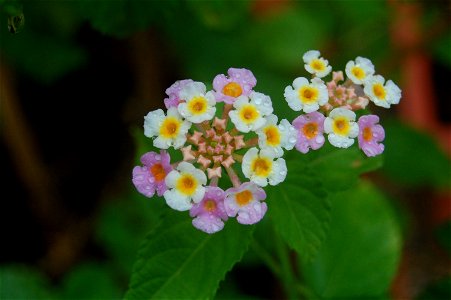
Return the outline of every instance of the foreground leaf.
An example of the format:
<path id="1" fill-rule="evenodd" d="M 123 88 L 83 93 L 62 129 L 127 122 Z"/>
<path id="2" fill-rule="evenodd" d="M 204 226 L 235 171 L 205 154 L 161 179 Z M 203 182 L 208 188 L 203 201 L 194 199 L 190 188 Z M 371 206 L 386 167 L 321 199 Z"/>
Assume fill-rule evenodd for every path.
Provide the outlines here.
<path id="1" fill-rule="evenodd" d="M 401 247 L 401 241 L 400 232 L 393 213 L 384 196 L 369 184 L 360 184 L 354 189 L 336 194 L 332 200 L 332 218 L 328 237 L 314 261 L 302 265 L 303 273 L 307 283 L 322 298 L 336 298 L 351 299 L 383 296 L 387 291 L 397 268 Z"/>
<path id="2" fill-rule="evenodd" d="M 289 172 L 288 176 L 284 183 L 277 186 L 272 189 L 268 200 L 271 215 L 278 233 L 282 236 L 291 248 L 295 249 L 302 259 L 307 260 L 312 259 L 319 249 L 326 236 L 327 231 L 330 218 L 330 203 L 324 190 L 320 182 L 305 169 L 301 170 L 302 166 L 298 163 L 289 162 L 289 168 L 295 172 Z"/>
<path id="3" fill-rule="evenodd" d="M 138 259 L 135 264 L 129 289 L 126 295 L 126 299 L 159 299 L 163 298 L 170 299 L 182 298 L 195 299 L 212 297 L 216 291 L 220 281 L 224 279 L 225 275 L 242 256 L 247 249 L 252 236 L 252 228 L 237 224 L 235 220 L 229 220 L 222 231 L 212 235 L 208 235 L 193 228 L 190 218 L 183 213 L 171 211 L 160 226 L 153 232 L 149 234 L 138 254 Z"/>

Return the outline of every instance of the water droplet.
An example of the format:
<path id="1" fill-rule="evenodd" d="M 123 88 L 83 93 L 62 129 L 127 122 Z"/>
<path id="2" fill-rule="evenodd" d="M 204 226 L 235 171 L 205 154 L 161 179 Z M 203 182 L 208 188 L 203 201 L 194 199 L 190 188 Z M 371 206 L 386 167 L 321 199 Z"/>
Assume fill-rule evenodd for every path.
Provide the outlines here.
<path id="1" fill-rule="evenodd" d="M 322 136 L 318 136 L 315 138 L 315 142 L 318 143 L 322 143 L 324 141 L 324 137 Z"/>
<path id="2" fill-rule="evenodd" d="M 262 101 L 260 98 L 258 98 L 255 100 L 255 104 L 257 105 L 261 105 Z"/>
<path id="3" fill-rule="evenodd" d="M 296 142 L 296 138 L 293 137 L 289 139 L 290 144 L 291 143 L 295 143 Z"/>
<path id="4" fill-rule="evenodd" d="M 156 153 L 155 158 L 157 161 L 161 160 L 161 155 L 157 154 Z"/>
<path id="5" fill-rule="evenodd" d="M 156 180 L 152 177 L 150 177 L 149 180 L 150 183 L 154 183 L 155 181 Z"/>
<path id="6" fill-rule="evenodd" d="M 280 171 L 280 175 L 284 176 L 288 173 L 287 172 L 283 170 L 284 171 Z"/>

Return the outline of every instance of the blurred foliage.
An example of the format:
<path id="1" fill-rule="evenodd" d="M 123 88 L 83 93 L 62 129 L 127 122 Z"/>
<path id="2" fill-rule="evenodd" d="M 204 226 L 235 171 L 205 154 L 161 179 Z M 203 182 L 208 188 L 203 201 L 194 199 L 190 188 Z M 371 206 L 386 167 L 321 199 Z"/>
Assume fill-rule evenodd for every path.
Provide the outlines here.
<path id="1" fill-rule="evenodd" d="M 37 271 L 25 266 L 19 265 L 11 265 L 9 266 L 4 266 L 0 267 L 0 299 L 56 299 L 55 295 L 51 290 L 51 285 L 47 278 L 42 274 Z"/>
<path id="2" fill-rule="evenodd" d="M 414 129 L 398 121 L 393 120 L 384 122 L 386 134 L 385 145 L 385 163 L 382 170 L 393 182 L 414 187 L 426 186 L 441 187 L 449 187 L 451 175 L 450 160 L 444 152 L 439 147 L 436 141 L 429 135 Z"/>

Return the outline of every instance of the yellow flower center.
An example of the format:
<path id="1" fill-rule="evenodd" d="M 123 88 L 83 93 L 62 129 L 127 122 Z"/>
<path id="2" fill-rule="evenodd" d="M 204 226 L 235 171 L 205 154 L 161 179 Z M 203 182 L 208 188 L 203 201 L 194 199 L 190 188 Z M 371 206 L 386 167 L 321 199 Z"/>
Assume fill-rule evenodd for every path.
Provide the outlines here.
<path id="1" fill-rule="evenodd" d="M 207 101 L 204 97 L 198 96 L 199 97 L 195 97 L 189 101 L 188 106 L 188 110 L 194 115 L 199 115 L 205 113 L 207 109 Z"/>
<path id="2" fill-rule="evenodd" d="M 224 86 L 223 90 L 223 94 L 229 96 L 233 97 L 237 97 L 241 95 L 242 93 L 242 89 L 240 85 L 238 83 L 234 82 L 231 82 Z"/>
<path id="3" fill-rule="evenodd" d="M 272 146 L 276 146 L 280 144 L 281 137 L 280 134 L 279 129 L 274 125 L 272 125 L 267 127 L 263 130 L 266 136 L 267 145 L 268 144 Z"/>
<path id="4" fill-rule="evenodd" d="M 365 79 L 365 72 L 361 67 L 355 66 L 354 66 L 351 71 L 352 73 L 357 79 L 362 80 L 364 77 Z"/>
<path id="5" fill-rule="evenodd" d="M 176 185 L 178 192 L 179 190 L 182 194 L 189 195 L 193 195 L 198 185 L 197 180 L 190 174 L 183 174 L 178 180 Z"/>
<path id="6" fill-rule="evenodd" d="M 308 139 L 311 139 L 315 137 L 318 133 L 318 124 L 314 122 L 309 122 L 311 123 L 306 123 L 302 128 L 303 135 Z"/>
<path id="7" fill-rule="evenodd" d="M 181 121 L 174 117 L 167 117 L 163 122 L 160 128 L 160 135 L 164 137 L 165 138 L 175 138 L 178 134 L 181 125 Z"/>
<path id="8" fill-rule="evenodd" d="M 372 140 L 373 136 L 373 135 L 372 131 L 370 127 L 365 127 L 363 131 L 363 135 L 362 133 L 363 138 L 366 142 L 370 142 Z"/>
<path id="9" fill-rule="evenodd" d="M 271 172 L 272 166 L 272 161 L 266 158 L 257 157 L 252 163 L 251 166 L 252 171 L 258 176 L 263 177 L 268 177 L 269 173 Z"/>
<path id="10" fill-rule="evenodd" d="M 252 193 L 248 190 L 245 190 L 240 192 L 235 195 L 236 203 L 240 206 L 244 206 L 248 204 L 253 198 L 253 197 Z"/>
<path id="11" fill-rule="evenodd" d="M 210 212 L 214 212 L 216 210 L 217 206 L 216 202 L 215 201 L 211 199 L 208 199 L 204 201 L 203 206 L 206 211 Z"/>
<path id="12" fill-rule="evenodd" d="M 166 175 L 166 173 L 161 163 L 157 163 L 150 167 L 150 172 L 158 183 L 165 179 Z"/>
<path id="13" fill-rule="evenodd" d="M 302 102 L 306 104 L 311 104 L 316 102 L 318 97 L 318 90 L 315 88 L 308 86 L 304 86 L 306 87 L 302 87 L 299 91 L 299 98 L 301 101 Z"/>
<path id="14" fill-rule="evenodd" d="M 349 120 L 347 118 L 343 117 L 339 117 L 335 119 L 334 118 L 333 129 L 334 133 L 339 134 L 337 135 L 347 136 L 349 132 L 350 128 Z"/>
<path id="15" fill-rule="evenodd" d="M 316 71 L 323 71 L 327 68 L 326 67 L 323 61 L 319 59 L 315 59 L 310 62 L 310 67 Z"/>
<path id="16" fill-rule="evenodd" d="M 244 105 L 241 109 L 239 114 L 242 121 L 247 124 L 254 122 L 259 116 L 260 115 L 258 111 L 255 107 L 256 106 L 251 105 L 247 104 L 249 105 Z"/>
<path id="17" fill-rule="evenodd" d="M 384 100 L 386 96 L 386 92 L 385 89 L 382 84 L 378 83 L 373 86 L 373 92 L 376 97 L 382 100 Z"/>

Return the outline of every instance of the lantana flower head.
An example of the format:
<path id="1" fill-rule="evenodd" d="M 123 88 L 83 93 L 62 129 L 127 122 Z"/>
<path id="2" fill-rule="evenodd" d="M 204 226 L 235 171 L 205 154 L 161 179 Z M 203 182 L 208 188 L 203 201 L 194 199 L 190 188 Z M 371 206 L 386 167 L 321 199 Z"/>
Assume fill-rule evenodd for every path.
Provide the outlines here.
<path id="1" fill-rule="evenodd" d="M 378 106 L 388 108 L 393 104 L 398 104 L 401 98 L 401 91 L 397 85 L 390 80 L 386 81 L 381 75 L 375 75 L 375 69 L 373 63 L 368 59 L 360 56 L 348 62 L 345 69 L 347 79 L 343 76 L 343 71 L 332 71 L 332 79 L 325 84 L 321 79 L 328 75 L 332 69 L 327 60 L 321 57 L 320 52 L 316 50 L 310 50 L 303 55 L 306 70 L 314 76 L 310 83 L 305 77 L 299 77 L 294 80 L 292 85 L 285 88 L 284 96 L 290 108 L 301 113 L 292 123 L 297 132 L 297 138 L 296 149 L 302 153 L 321 148 L 325 141 L 323 132 L 327 134 L 328 140 L 334 147 L 347 148 L 354 144 L 354 139 L 359 135 L 359 147 L 368 157 L 383 153 L 384 147 L 380 142 L 385 138 L 382 126 L 378 124 L 379 120 L 376 115 L 362 116 L 357 123 L 355 112 L 366 108 L 371 101 Z M 318 70 L 324 70 L 323 74 Z"/>
<path id="2" fill-rule="evenodd" d="M 386 108 L 390 108 L 390 104 L 398 104 L 400 100 L 401 96 L 401 91 L 397 85 L 392 82 L 394 81 L 388 80 L 384 85 L 385 79 L 381 75 L 377 75 L 372 77 L 365 82 L 364 88 L 364 92 L 375 105 L 380 106 Z"/>
<path id="3" fill-rule="evenodd" d="M 384 145 L 379 143 L 384 140 L 385 136 L 385 132 L 382 126 L 378 124 L 379 120 L 379 117 L 375 115 L 366 115 L 359 118 L 358 123 L 360 131 L 358 137 L 359 148 L 369 157 L 376 156 L 384 151 Z"/>
<path id="4" fill-rule="evenodd" d="M 303 56 L 303 60 L 305 64 L 305 69 L 310 73 L 315 75 L 316 77 L 321 78 L 326 76 L 331 72 L 332 68 L 328 63 L 327 59 L 322 58 L 320 52 L 316 50 L 311 50 L 306 52 Z"/>
<path id="5" fill-rule="evenodd" d="M 144 166 L 135 166 L 133 173 L 133 181 L 139 192 L 149 197 L 155 194 L 162 195 L 170 208 L 180 211 L 190 211 L 193 227 L 210 234 L 222 230 L 229 217 L 236 217 L 240 224 L 253 224 L 261 220 L 267 211 L 266 194 L 261 186 L 281 184 L 287 174 L 287 167 L 283 158 L 284 150 L 291 150 L 296 142 L 296 131 L 287 119 L 282 119 L 278 124 L 278 117 L 274 115 L 271 98 L 264 94 L 253 90 L 257 82 L 251 71 L 244 69 L 230 68 L 227 76 L 221 74 L 215 77 L 213 84 L 214 91 L 208 91 L 205 84 L 188 79 L 176 82 L 166 92 L 169 97 L 165 102 L 167 113 L 160 109 L 148 113 L 144 119 L 144 134 L 152 139 L 155 147 L 163 149 L 158 159 L 162 160 L 160 169 L 153 160 L 143 159 Z M 169 152 L 179 150 L 183 159 L 170 164 Z M 221 180 L 221 184 L 230 184 L 222 190 L 218 185 L 221 177 L 228 177 L 228 180 Z M 142 157 L 157 157 L 155 153 Z M 244 174 L 235 172 L 241 168 Z M 220 107 L 217 102 L 225 102 Z"/>
<path id="6" fill-rule="evenodd" d="M 308 113 L 318 110 L 321 106 L 327 103 L 328 99 L 328 93 L 327 88 L 323 81 L 318 78 L 314 78 L 310 83 L 307 78 L 301 77 L 297 77 L 293 82 L 293 86 L 286 86 L 284 94 L 285 98 L 291 108 L 295 111 L 301 111 Z"/>
<path id="7" fill-rule="evenodd" d="M 169 154 L 162 149 L 159 154 L 155 152 L 149 152 L 143 155 L 140 160 L 143 166 L 135 166 L 133 170 L 133 177 L 132 181 L 139 192 L 147 197 L 152 197 L 156 192 L 158 196 L 162 196 L 167 189 L 165 182 L 166 175 L 172 170 L 172 166 L 170 164 L 170 159 Z"/>
<path id="8" fill-rule="evenodd" d="M 315 111 L 307 114 L 298 116 L 293 122 L 293 125 L 297 132 L 297 137 L 296 148 L 299 152 L 303 153 L 307 153 L 311 149 L 316 150 L 322 147 L 325 141 L 324 134 L 324 122 L 325 118 L 324 115 L 319 112 Z"/>
<path id="9" fill-rule="evenodd" d="M 244 69 L 233 68 L 229 68 L 228 72 L 228 76 L 221 74 L 216 76 L 213 81 L 213 87 L 215 91 L 215 95 L 218 102 L 224 102 L 229 104 L 233 104 L 240 95 L 249 96 L 254 86 L 256 85 L 257 81 L 253 74 L 250 70 Z"/>
<path id="10" fill-rule="evenodd" d="M 254 183 L 250 182 L 247 182 L 237 187 L 226 190 L 225 207 L 227 213 L 229 217 L 233 217 L 237 216 L 237 221 L 242 224 L 253 224 L 259 222 L 265 214 L 267 210 L 267 204 L 263 201 L 266 197 L 265 191 L 260 187 Z"/>

